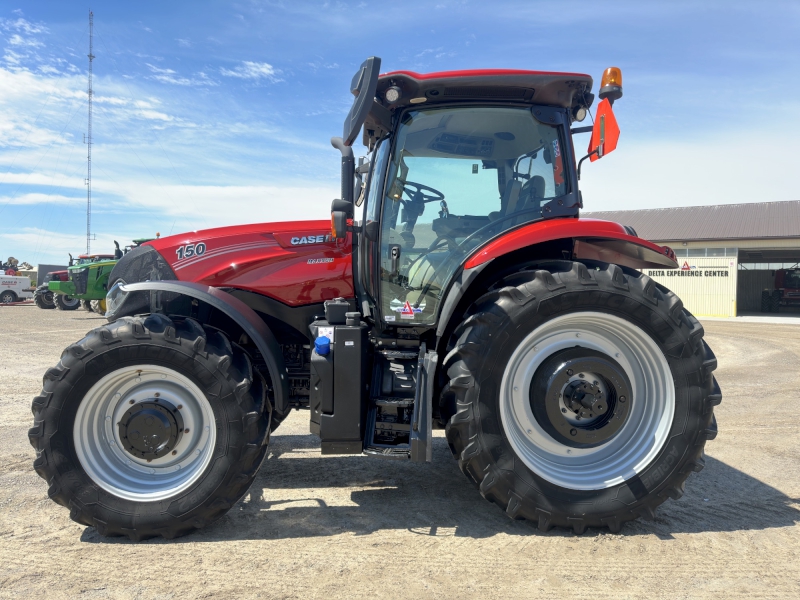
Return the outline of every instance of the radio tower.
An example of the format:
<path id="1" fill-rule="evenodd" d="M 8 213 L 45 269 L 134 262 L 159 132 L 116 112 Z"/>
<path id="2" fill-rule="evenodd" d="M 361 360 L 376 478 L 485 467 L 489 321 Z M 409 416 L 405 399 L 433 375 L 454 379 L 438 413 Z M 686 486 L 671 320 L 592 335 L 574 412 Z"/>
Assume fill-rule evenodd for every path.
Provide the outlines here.
<path id="1" fill-rule="evenodd" d="M 88 133 L 85 137 L 85 142 L 88 148 L 87 159 L 87 177 L 86 181 L 87 189 L 87 208 L 86 253 L 90 254 L 91 241 L 92 237 L 91 232 L 91 163 L 92 138 L 93 84 L 93 73 L 92 69 L 94 56 L 93 53 L 93 11 L 89 12 L 89 52 L 88 57 L 89 61 L 88 82 Z"/>

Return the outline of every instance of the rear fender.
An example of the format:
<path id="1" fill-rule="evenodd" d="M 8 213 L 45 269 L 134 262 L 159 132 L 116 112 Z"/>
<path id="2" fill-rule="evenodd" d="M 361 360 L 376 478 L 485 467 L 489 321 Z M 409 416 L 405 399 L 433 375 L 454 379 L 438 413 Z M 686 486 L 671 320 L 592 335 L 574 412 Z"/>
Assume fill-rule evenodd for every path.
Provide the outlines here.
<path id="1" fill-rule="evenodd" d="M 464 269 L 471 269 L 506 254 L 528 247 L 534 252 L 534 247 L 539 244 L 560 239 L 573 239 L 573 260 L 596 260 L 637 269 L 648 268 L 678 268 L 674 253 L 669 247 L 660 246 L 631 234 L 632 230 L 627 229 L 618 223 L 594 219 L 553 219 L 533 223 L 511 231 L 491 241 L 479 249 L 465 262 Z"/>
<path id="2" fill-rule="evenodd" d="M 536 222 L 511 231 L 491 241 L 477 250 L 467 259 L 461 272 L 457 274 L 444 299 L 436 332 L 441 341 L 451 330 L 450 321 L 473 299 L 480 295 L 481 290 L 476 291 L 475 286 L 481 287 L 494 277 L 490 274 L 500 265 L 504 270 L 517 261 L 521 264 L 544 259 L 595 260 L 636 269 L 651 268 L 678 268 L 673 251 L 668 247 L 662 247 L 631 234 L 632 231 L 617 223 L 593 219 L 562 218 Z"/>
<path id="3" fill-rule="evenodd" d="M 106 315 L 110 322 L 139 312 L 140 302 L 127 303 L 134 292 L 151 292 L 151 312 L 155 312 L 156 305 L 160 302 L 157 292 L 165 292 L 171 295 L 183 296 L 201 301 L 218 310 L 234 321 L 249 336 L 265 360 L 273 385 L 275 409 L 283 415 L 288 409 L 289 390 L 287 373 L 280 347 L 275 336 L 268 326 L 252 309 L 239 299 L 224 291 L 210 286 L 188 282 L 174 281 L 149 281 L 130 284 L 117 283 L 109 292 L 107 303 L 108 311 Z M 126 311 L 126 304 L 130 307 Z"/>

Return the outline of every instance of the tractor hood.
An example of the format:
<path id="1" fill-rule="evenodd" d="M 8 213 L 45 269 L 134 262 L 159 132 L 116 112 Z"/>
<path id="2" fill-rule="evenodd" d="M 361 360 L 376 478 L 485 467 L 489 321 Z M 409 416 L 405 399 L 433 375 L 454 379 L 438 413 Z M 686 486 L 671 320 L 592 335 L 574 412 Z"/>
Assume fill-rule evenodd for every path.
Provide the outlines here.
<path id="1" fill-rule="evenodd" d="M 157 279 L 186 281 L 224 288 L 234 288 L 263 294 L 290 306 L 313 304 L 337 297 L 353 297 L 351 238 L 337 240 L 330 235 L 330 220 L 250 224 L 189 232 L 153 240 L 129 252 L 120 259 L 110 277 L 110 286 L 120 279 L 128 283 Z"/>

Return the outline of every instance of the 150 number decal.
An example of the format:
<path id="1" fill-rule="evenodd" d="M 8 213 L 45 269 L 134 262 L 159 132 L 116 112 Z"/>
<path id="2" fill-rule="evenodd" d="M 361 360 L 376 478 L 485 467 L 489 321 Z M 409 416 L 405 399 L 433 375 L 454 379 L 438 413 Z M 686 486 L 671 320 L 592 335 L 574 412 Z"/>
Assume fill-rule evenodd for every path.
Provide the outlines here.
<path id="1" fill-rule="evenodd" d="M 202 256 L 206 250 L 206 246 L 203 242 L 195 244 L 188 244 L 177 248 L 176 253 L 179 260 L 187 259 L 196 256 Z"/>

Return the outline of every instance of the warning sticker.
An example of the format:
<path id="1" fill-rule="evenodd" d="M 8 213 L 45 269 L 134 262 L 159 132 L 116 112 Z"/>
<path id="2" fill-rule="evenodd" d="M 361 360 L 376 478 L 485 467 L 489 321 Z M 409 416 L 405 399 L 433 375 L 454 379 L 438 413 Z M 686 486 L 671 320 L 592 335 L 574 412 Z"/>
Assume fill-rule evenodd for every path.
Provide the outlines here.
<path id="1" fill-rule="evenodd" d="M 415 314 L 423 312 L 424 307 L 416 307 L 411 305 L 409 301 L 406 301 L 402 306 L 394 309 L 395 311 L 399 313 L 401 319 L 413 319 Z"/>

